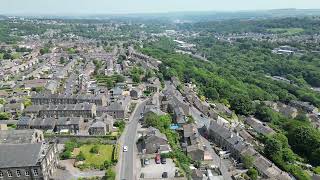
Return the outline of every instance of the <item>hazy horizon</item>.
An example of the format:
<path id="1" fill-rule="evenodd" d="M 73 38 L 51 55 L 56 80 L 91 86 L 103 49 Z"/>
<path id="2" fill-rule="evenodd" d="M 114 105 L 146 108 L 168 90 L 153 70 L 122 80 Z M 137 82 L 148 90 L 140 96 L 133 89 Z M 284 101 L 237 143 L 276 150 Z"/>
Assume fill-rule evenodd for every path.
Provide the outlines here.
<path id="1" fill-rule="evenodd" d="M 320 9 L 320 1 L 314 0 L 300 0 L 293 2 L 290 0 L 281 0 L 281 2 L 274 0 L 240 0 L 224 0 L 223 2 L 216 0 L 161 0 L 156 1 L 144 0 L 116 0 L 118 1 L 110 0 L 43 0 L 28 0 L 24 1 L 18 0 L 1 0 L 0 14 L 9 15 L 86 15 L 109 14 L 128 14 L 151 13 L 183 12 L 217 11 L 219 12 L 242 11 L 268 10 L 275 9 L 289 9 L 293 8 L 298 9 Z"/>

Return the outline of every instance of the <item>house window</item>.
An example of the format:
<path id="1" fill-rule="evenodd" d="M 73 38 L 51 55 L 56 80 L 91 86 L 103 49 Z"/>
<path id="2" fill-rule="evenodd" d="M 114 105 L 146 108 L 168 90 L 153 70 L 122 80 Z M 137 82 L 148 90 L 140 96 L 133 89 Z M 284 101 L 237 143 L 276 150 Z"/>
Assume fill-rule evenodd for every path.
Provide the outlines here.
<path id="1" fill-rule="evenodd" d="M 16 170 L 16 174 L 18 178 L 19 177 L 21 176 L 21 171 L 20 170 Z"/>
<path id="2" fill-rule="evenodd" d="M 7 171 L 8 177 L 12 177 L 12 173 L 9 169 L 9 171 Z"/>
<path id="3" fill-rule="evenodd" d="M 30 176 L 30 174 L 29 170 L 25 170 L 25 176 Z"/>
<path id="4" fill-rule="evenodd" d="M 3 178 L 3 173 L 4 172 L 0 171 L 0 178 Z"/>
<path id="5" fill-rule="evenodd" d="M 33 172 L 34 176 L 38 176 L 38 170 L 37 169 L 33 169 Z"/>

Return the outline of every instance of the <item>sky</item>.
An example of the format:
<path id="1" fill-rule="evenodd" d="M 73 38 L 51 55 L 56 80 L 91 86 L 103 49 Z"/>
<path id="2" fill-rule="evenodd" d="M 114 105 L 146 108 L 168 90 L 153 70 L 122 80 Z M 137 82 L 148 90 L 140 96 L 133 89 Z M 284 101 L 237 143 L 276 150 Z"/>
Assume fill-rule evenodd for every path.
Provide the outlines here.
<path id="1" fill-rule="evenodd" d="M 12 15 L 16 14 L 21 15 L 21 14 L 32 15 L 70 15 L 75 14 L 79 15 L 90 14 L 119 14 L 142 13 L 153 13 L 185 11 L 228 11 L 251 10 L 283 9 L 289 8 L 308 9 L 320 9 L 320 0 L 0 0 L 0 14 L 7 14 Z"/>

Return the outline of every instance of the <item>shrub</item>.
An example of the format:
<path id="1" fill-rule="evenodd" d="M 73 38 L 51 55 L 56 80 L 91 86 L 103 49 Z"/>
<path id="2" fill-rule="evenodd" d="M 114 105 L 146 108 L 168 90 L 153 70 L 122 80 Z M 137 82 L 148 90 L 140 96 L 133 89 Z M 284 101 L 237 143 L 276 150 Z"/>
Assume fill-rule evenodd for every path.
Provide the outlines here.
<path id="1" fill-rule="evenodd" d="M 61 158 L 64 159 L 70 159 L 72 155 L 71 151 L 65 151 L 61 154 Z"/>
<path id="2" fill-rule="evenodd" d="M 99 152 L 99 147 L 96 145 L 95 145 L 90 149 L 90 153 L 94 154 L 98 154 Z"/>
<path id="3" fill-rule="evenodd" d="M 82 151 L 79 151 L 81 152 L 77 155 L 76 160 L 79 161 L 84 161 L 85 159 L 85 157 Z"/>
<path id="4" fill-rule="evenodd" d="M 105 172 L 105 179 L 108 180 L 115 180 L 115 176 L 116 176 L 115 172 L 110 168 Z"/>
<path id="5" fill-rule="evenodd" d="M 256 180 L 258 177 L 258 171 L 256 169 L 252 168 L 250 168 L 247 172 L 247 174 L 250 178 L 252 180 Z"/>

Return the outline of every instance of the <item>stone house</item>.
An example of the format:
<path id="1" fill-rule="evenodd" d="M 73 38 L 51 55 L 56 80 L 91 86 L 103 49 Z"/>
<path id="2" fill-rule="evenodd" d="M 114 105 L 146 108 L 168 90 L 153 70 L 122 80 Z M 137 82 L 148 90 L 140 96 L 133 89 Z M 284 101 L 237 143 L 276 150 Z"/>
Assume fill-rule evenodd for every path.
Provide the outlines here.
<path id="1" fill-rule="evenodd" d="M 81 117 L 59 117 L 57 120 L 55 130 L 57 132 L 61 132 L 63 130 L 68 130 L 69 133 L 74 134 L 78 134 L 81 129 L 83 128 L 84 124 L 84 119 Z"/>
<path id="2" fill-rule="evenodd" d="M 58 163 L 58 149 L 55 143 L 51 144 L 39 143 L 28 143 L 24 144 L 0 144 L 0 179 L 7 180 L 13 180 L 11 179 L 20 180 L 48 180 L 52 177 L 54 172 L 57 167 Z"/>
<path id="3" fill-rule="evenodd" d="M 92 135 L 106 135 L 107 132 L 106 123 L 105 123 L 102 121 L 97 121 L 95 122 L 90 126 L 89 130 L 89 134 Z"/>
<path id="4" fill-rule="evenodd" d="M 125 117 L 125 110 L 123 106 L 118 102 L 114 102 L 110 104 L 107 108 L 107 113 L 111 116 L 116 119 L 124 119 Z"/>
<path id="5" fill-rule="evenodd" d="M 197 161 L 203 161 L 204 159 L 205 152 L 203 146 L 200 144 L 196 144 L 188 146 L 187 146 L 186 150 L 187 154 L 191 157 L 192 160 Z"/>
<path id="6" fill-rule="evenodd" d="M 205 156 L 205 152 L 204 147 L 202 142 L 197 128 L 195 124 L 186 124 L 184 125 L 183 126 L 183 139 L 184 143 L 182 146 L 186 153 L 190 156 L 192 160 L 196 161 L 198 160 L 203 161 Z"/>
<path id="7" fill-rule="evenodd" d="M 138 88 L 133 88 L 130 92 L 130 97 L 131 95 L 132 99 L 139 99 L 142 95 L 142 90 Z"/>
<path id="8" fill-rule="evenodd" d="M 103 115 L 93 122 L 89 129 L 89 134 L 92 135 L 106 135 L 106 133 L 112 132 L 114 120 L 113 117 L 107 114 L 103 114 Z"/>
<path id="9" fill-rule="evenodd" d="M 158 129 L 151 127 L 150 126 L 147 130 L 146 135 L 142 137 L 142 146 L 144 150 L 145 148 L 146 153 L 149 154 L 157 153 L 159 150 L 161 145 L 162 146 L 169 146 L 168 143 L 167 139 L 165 135 L 161 133 L 160 132 Z"/>
<path id="10" fill-rule="evenodd" d="M 56 104 L 54 105 L 63 104 L 70 104 L 89 103 L 94 104 L 97 106 L 105 106 L 107 105 L 107 101 L 105 96 L 103 95 L 84 95 L 80 94 L 74 95 L 56 94 L 34 94 L 31 98 L 33 105 Z"/>
<path id="11" fill-rule="evenodd" d="M 30 128 L 33 129 L 40 129 L 45 131 L 50 130 L 54 130 L 56 124 L 56 120 L 53 118 L 37 118 L 33 119 L 30 125 Z"/>
<path id="12" fill-rule="evenodd" d="M 96 104 L 82 103 L 80 104 L 70 104 L 50 105 L 34 105 L 27 107 L 24 111 L 26 115 L 34 115 L 40 117 L 56 117 L 54 118 L 63 117 L 75 117 L 92 118 L 96 117 Z"/>
<path id="13" fill-rule="evenodd" d="M 14 116 L 20 114 L 24 109 L 24 104 L 21 102 L 17 102 L 15 103 L 9 103 L 4 105 L 4 111 L 9 113 L 13 115 Z"/>
<path id="14" fill-rule="evenodd" d="M 292 101 L 288 104 L 290 105 L 297 108 L 302 110 L 308 113 L 312 113 L 314 114 L 318 113 L 318 108 L 314 106 L 310 103 L 308 102 L 296 101 Z"/>
<path id="15" fill-rule="evenodd" d="M 245 123 L 249 125 L 249 126 L 253 128 L 254 131 L 265 136 L 267 136 L 275 133 L 276 132 L 265 123 L 260 121 L 257 119 L 253 117 L 248 117 L 245 119 Z"/>
<path id="16" fill-rule="evenodd" d="M 224 150 L 230 151 L 231 155 L 237 160 L 242 160 L 246 156 L 250 156 L 254 158 L 253 165 L 265 179 L 289 180 L 293 179 L 289 175 L 289 174 L 283 171 L 276 166 L 270 161 L 264 157 L 251 146 L 245 140 L 234 133 L 224 126 L 212 121 L 209 130 L 209 138 Z"/>
<path id="17" fill-rule="evenodd" d="M 0 144 L 11 144 L 30 143 L 36 143 L 43 142 L 44 140 L 44 136 L 42 131 L 40 130 L 32 129 L 28 130 L 10 130 L 0 131 Z"/>

